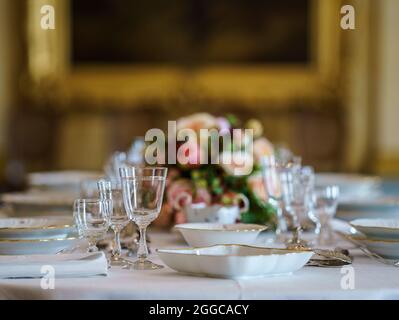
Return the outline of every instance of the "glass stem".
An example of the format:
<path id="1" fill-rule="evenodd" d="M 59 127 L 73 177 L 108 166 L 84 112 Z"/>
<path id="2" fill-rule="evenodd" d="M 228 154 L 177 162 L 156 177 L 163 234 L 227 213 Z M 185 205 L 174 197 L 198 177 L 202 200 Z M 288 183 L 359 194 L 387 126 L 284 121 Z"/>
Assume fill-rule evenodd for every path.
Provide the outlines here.
<path id="1" fill-rule="evenodd" d="M 325 221 L 324 220 L 320 227 L 320 232 L 318 235 L 318 240 L 320 245 L 328 245 L 332 243 L 334 236 L 333 238 L 333 233 L 330 222 L 330 218 Z"/>
<path id="2" fill-rule="evenodd" d="M 95 238 L 89 238 L 88 241 L 89 245 L 88 252 L 97 252 L 98 250 L 98 249 L 96 245 L 97 242 Z"/>
<path id="3" fill-rule="evenodd" d="M 139 246 L 137 254 L 138 259 L 143 261 L 147 259 L 148 253 L 148 251 L 146 239 L 146 230 L 147 226 L 143 227 L 139 227 L 140 237 Z"/>
<path id="4" fill-rule="evenodd" d="M 316 235 L 320 235 L 321 230 L 322 226 L 320 222 L 318 221 L 317 220 L 316 225 L 315 231 L 314 231 Z"/>
<path id="5" fill-rule="evenodd" d="M 300 225 L 299 216 L 297 212 L 293 212 L 292 217 L 293 228 L 296 229 L 299 227 L 300 227 Z"/>
<path id="6" fill-rule="evenodd" d="M 120 235 L 120 230 L 119 228 L 115 228 L 114 230 L 115 236 L 114 243 L 114 247 L 112 253 L 113 257 L 116 258 L 120 258 L 121 254 L 121 250 Z"/>
<path id="7" fill-rule="evenodd" d="M 277 212 L 277 225 L 276 234 L 279 235 L 287 231 L 287 228 L 285 220 L 283 213 L 283 204 L 280 202 L 278 202 L 276 208 Z"/>

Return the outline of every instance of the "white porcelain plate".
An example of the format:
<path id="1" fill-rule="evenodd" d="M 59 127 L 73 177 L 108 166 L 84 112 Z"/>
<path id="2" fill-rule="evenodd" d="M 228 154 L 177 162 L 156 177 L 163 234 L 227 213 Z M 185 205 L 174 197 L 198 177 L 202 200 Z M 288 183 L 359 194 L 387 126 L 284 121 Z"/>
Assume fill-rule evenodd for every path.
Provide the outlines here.
<path id="1" fill-rule="evenodd" d="M 399 218 L 399 197 L 389 197 L 383 196 L 381 197 L 373 197 L 361 199 L 347 200 L 341 201 L 338 206 L 338 210 L 336 216 L 341 219 L 348 221 L 356 219 L 394 219 Z"/>
<path id="2" fill-rule="evenodd" d="M 0 219 L 0 239 L 12 239 L 16 240 L 21 239 L 63 239 L 75 232 L 76 232 L 73 222 L 72 217 L 67 216 L 61 217 L 46 217 L 24 218 L 6 218 Z"/>
<path id="3" fill-rule="evenodd" d="M 28 176 L 28 182 L 30 186 L 36 188 L 46 190 L 79 190 L 80 185 L 81 181 L 89 179 L 95 179 L 99 178 L 103 175 L 99 172 L 81 171 L 55 171 L 53 172 L 42 172 L 30 173 Z"/>
<path id="4" fill-rule="evenodd" d="M 316 186 L 337 185 L 340 189 L 340 200 L 350 200 L 360 198 L 364 198 L 378 195 L 381 184 L 381 180 L 379 177 L 362 175 L 353 174 L 337 173 L 317 173 L 316 176 Z"/>
<path id="5" fill-rule="evenodd" d="M 7 204 L 16 205 L 50 205 L 67 206 L 72 207 L 73 202 L 77 195 L 71 193 L 54 191 L 31 191 L 29 192 L 24 192 L 6 193 L 1 196 L 1 200 Z"/>
<path id="6" fill-rule="evenodd" d="M 283 249 L 276 249 L 237 245 L 219 245 L 210 247 L 186 249 L 158 249 L 157 251 L 160 257 L 165 264 L 176 271 L 192 275 L 223 278 L 240 278 L 259 277 L 291 274 L 300 269 L 306 264 L 313 254 L 311 251 L 298 251 Z"/>
<path id="7" fill-rule="evenodd" d="M 188 244 L 192 247 L 203 247 L 221 244 L 240 244 L 249 245 L 254 243 L 260 232 L 266 230 L 266 226 L 251 224 L 231 224 L 209 223 L 188 223 L 184 224 L 180 224 L 175 226 L 176 229 L 180 231 Z"/>
<path id="8" fill-rule="evenodd" d="M 357 219 L 350 222 L 350 225 L 360 232 L 364 234 L 368 239 L 384 240 L 399 240 L 399 219 Z"/>
<path id="9" fill-rule="evenodd" d="M 46 239 L 24 240 L 0 240 L 0 255 L 18 255 L 41 254 L 55 254 L 65 249 L 72 248 L 80 240 L 74 237 L 69 238 L 59 239 Z"/>
<path id="10" fill-rule="evenodd" d="M 365 238 L 357 236 L 347 236 L 355 242 L 359 243 L 364 246 L 370 251 L 376 253 L 385 258 L 390 259 L 399 259 L 399 240 L 378 240 Z"/>

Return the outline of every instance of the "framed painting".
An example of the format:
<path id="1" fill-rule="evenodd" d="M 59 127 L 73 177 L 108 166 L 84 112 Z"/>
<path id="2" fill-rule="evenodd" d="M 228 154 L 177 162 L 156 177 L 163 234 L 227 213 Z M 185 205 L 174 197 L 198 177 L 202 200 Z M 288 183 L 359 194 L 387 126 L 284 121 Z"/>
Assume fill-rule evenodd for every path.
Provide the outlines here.
<path id="1" fill-rule="evenodd" d="M 29 0 L 27 4 L 27 23 L 28 65 L 34 96 L 41 99 L 51 99 L 58 105 L 73 105 L 77 100 L 91 108 L 113 105 L 122 108 L 132 108 L 150 103 L 167 107 L 184 97 L 188 101 L 214 101 L 222 106 L 234 103 L 244 104 L 250 108 L 264 108 L 270 105 L 288 105 L 294 101 L 315 101 L 329 96 L 336 85 L 337 72 L 340 62 L 339 0 L 231 1 L 224 0 L 212 1 L 177 0 L 166 2 L 159 0 L 110 1 L 100 0 L 95 2 L 74 0 Z M 40 8 L 44 5 L 53 5 L 55 9 L 55 30 L 42 30 L 38 22 L 41 17 Z"/>

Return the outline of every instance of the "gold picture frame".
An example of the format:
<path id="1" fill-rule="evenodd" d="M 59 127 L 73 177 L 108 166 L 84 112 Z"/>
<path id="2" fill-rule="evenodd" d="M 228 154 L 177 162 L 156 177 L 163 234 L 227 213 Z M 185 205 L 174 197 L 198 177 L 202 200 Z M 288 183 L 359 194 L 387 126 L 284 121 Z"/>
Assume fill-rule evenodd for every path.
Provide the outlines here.
<path id="1" fill-rule="evenodd" d="M 184 98 L 189 101 L 210 101 L 218 103 L 222 107 L 232 102 L 254 108 L 264 108 L 268 105 L 288 106 L 294 102 L 301 101 L 313 102 L 331 97 L 336 88 L 340 62 L 340 0 L 311 0 L 311 51 L 312 61 L 310 65 L 281 65 L 277 67 L 270 65 L 239 65 L 203 67 L 188 71 L 182 68 L 151 65 L 116 65 L 110 66 L 102 65 L 71 67 L 69 60 L 70 48 L 70 16 L 68 0 L 28 0 L 27 5 L 27 27 L 28 71 L 31 84 L 30 94 L 41 101 L 52 100 L 57 107 L 69 106 L 84 102 L 86 107 L 100 108 L 106 106 L 125 108 L 132 108 L 149 104 L 168 107 Z M 56 16 L 56 30 L 43 30 L 40 26 L 40 8 L 44 5 L 54 5 Z"/>

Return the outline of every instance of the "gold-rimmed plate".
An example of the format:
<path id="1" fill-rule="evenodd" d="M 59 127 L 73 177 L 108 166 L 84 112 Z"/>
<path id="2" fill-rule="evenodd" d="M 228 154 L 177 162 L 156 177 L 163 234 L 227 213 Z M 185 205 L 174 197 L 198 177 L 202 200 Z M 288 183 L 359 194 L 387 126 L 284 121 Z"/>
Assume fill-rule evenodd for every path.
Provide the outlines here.
<path id="1" fill-rule="evenodd" d="M 20 255 L 43 254 L 55 254 L 65 249 L 71 248 L 75 246 L 79 240 L 77 237 L 68 237 L 66 238 L 40 239 L 22 239 L 18 240 L 12 239 L 4 239 L 0 240 L 0 255 Z"/>
<path id="2" fill-rule="evenodd" d="M 351 221 L 350 224 L 353 227 L 358 231 L 364 234 L 368 239 L 383 240 L 399 240 L 399 219 L 357 219 Z"/>
<path id="3" fill-rule="evenodd" d="M 27 239 L 34 240 L 57 239 L 65 239 L 67 236 L 76 232 L 76 230 L 74 226 L 72 216 L 49 217 L 45 216 L 46 217 L 18 218 L 6 218 L 0 219 L 0 240 L 18 240 Z"/>
<path id="4" fill-rule="evenodd" d="M 375 253 L 387 259 L 399 259 L 399 240 L 395 240 L 389 239 L 391 240 L 383 239 L 385 240 L 377 239 L 372 239 L 359 235 L 346 235 L 345 237 L 350 241 L 358 245 L 366 247 L 370 252 Z"/>

